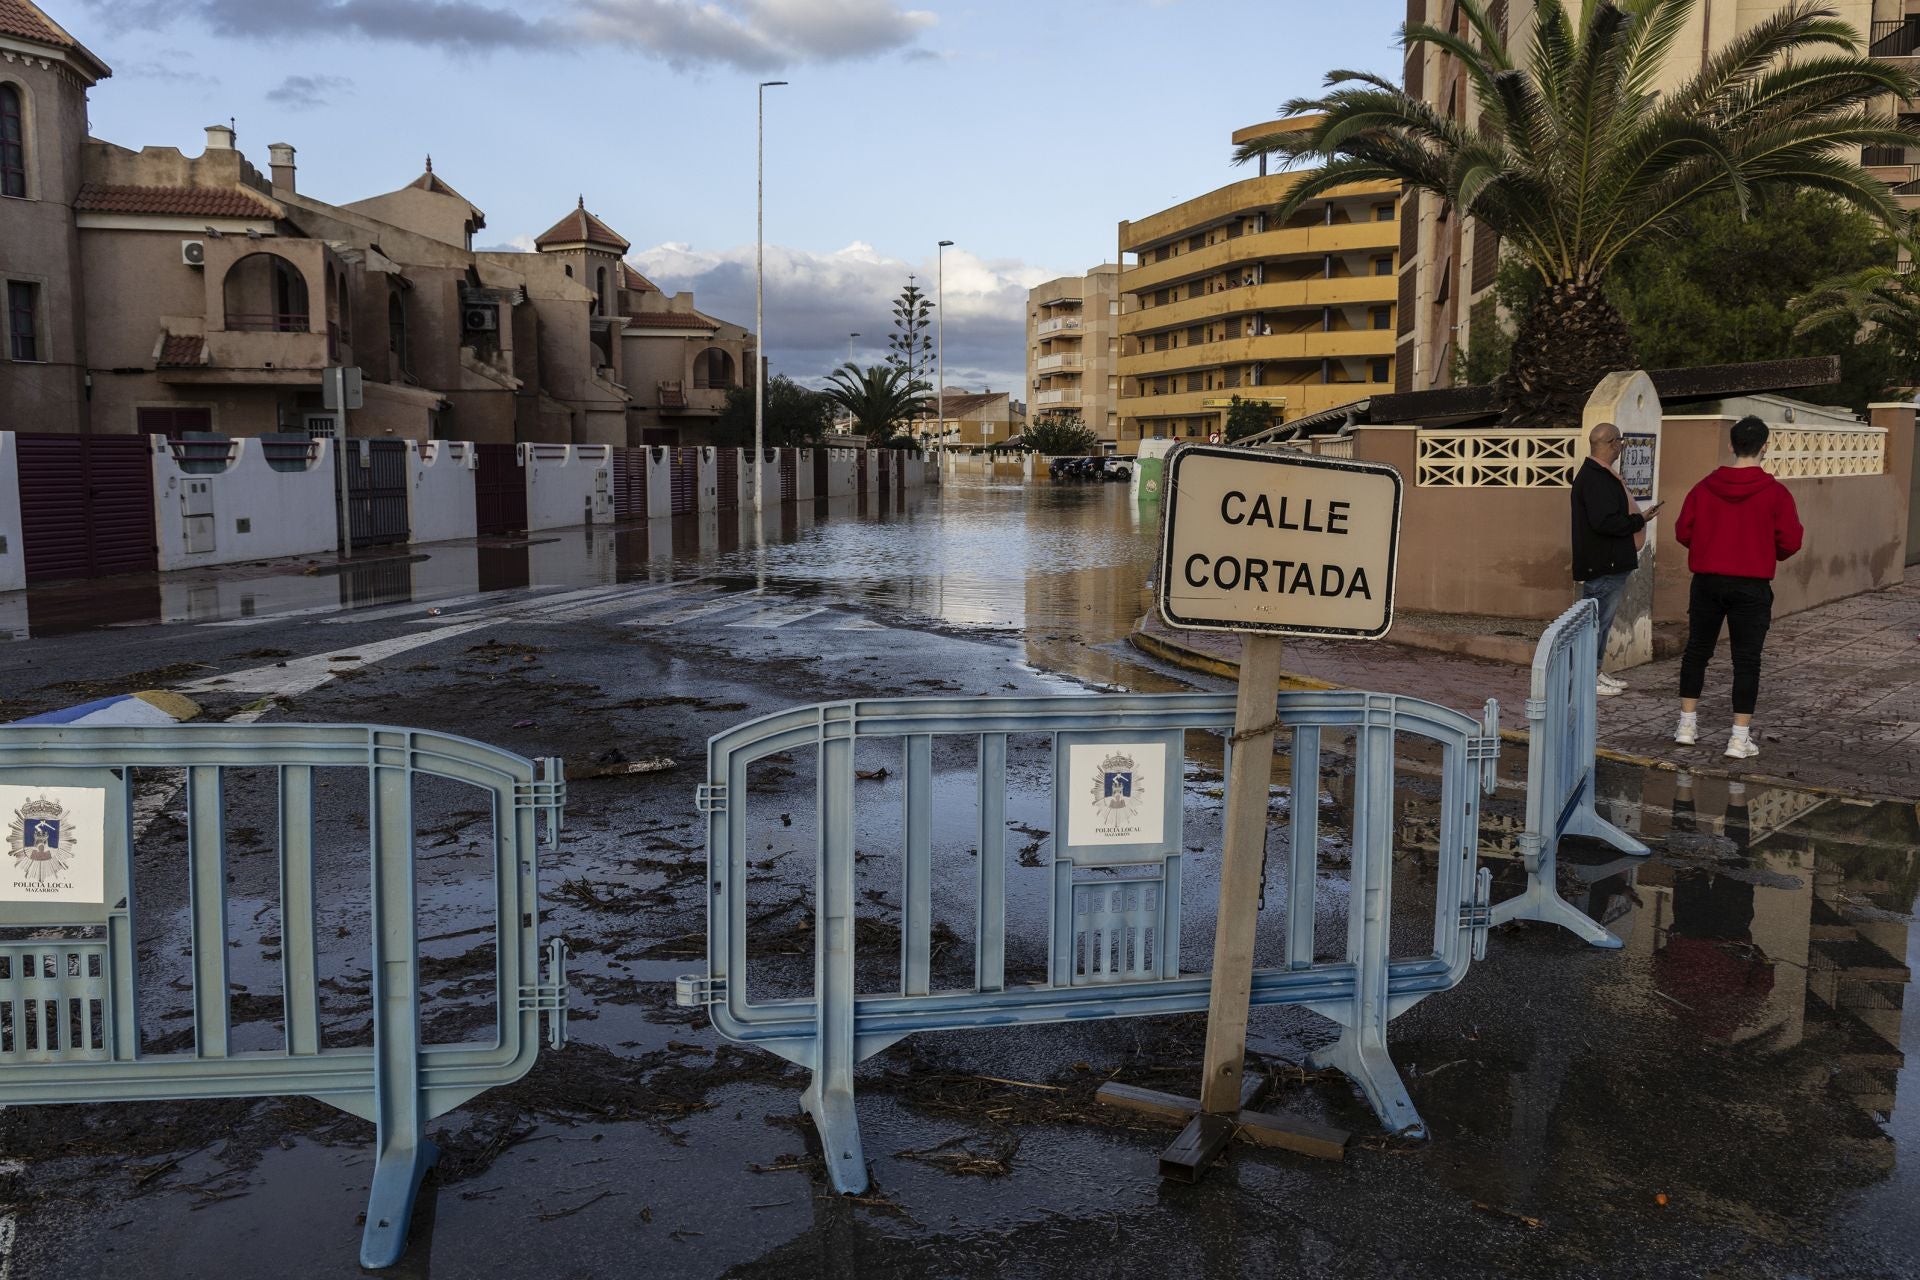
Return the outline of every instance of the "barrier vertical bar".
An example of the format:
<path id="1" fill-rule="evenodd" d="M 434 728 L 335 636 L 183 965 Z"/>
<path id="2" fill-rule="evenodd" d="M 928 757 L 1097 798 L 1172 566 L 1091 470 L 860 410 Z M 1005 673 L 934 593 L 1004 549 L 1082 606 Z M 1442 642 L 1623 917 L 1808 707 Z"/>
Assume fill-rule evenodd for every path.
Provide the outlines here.
<path id="1" fill-rule="evenodd" d="M 1319 832 L 1319 780 L 1321 729 L 1319 725 L 1298 725 L 1293 729 L 1290 794 L 1289 896 L 1287 914 L 1287 965 L 1293 969 L 1307 969 L 1313 966 L 1315 946 L 1315 909 Z"/>
<path id="2" fill-rule="evenodd" d="M 979 826 L 977 847 L 976 946 L 975 990 L 986 992 L 1004 991 L 1005 923 L 1005 833 L 1007 734 L 981 734 L 979 752 Z"/>
<path id="3" fill-rule="evenodd" d="M 829 1173 L 836 1191 L 856 1193 L 866 1188 L 867 1178 L 853 1098 L 853 1068 L 857 1059 L 855 1039 L 854 944 L 854 728 L 851 707 L 828 707 L 820 745 L 818 899 L 816 906 L 816 962 L 814 992 L 817 1020 L 812 1079 L 802 1100 L 820 1135 Z"/>
<path id="4" fill-rule="evenodd" d="M 374 1021 L 376 1156 L 361 1250 L 361 1265 L 375 1269 L 393 1265 L 404 1251 L 407 1226 L 420 1181 L 438 1153 L 424 1137 L 418 1038 L 418 960 L 416 936 L 411 774 L 408 767 L 411 734 L 376 731 L 369 767 L 369 827 L 372 861 L 372 993 Z"/>
<path id="5" fill-rule="evenodd" d="M 196 1057 L 225 1058 L 229 1052 L 229 1031 L 226 886 L 222 824 L 222 775 L 218 766 L 195 766 L 187 768 L 188 826 Z"/>
<path id="6" fill-rule="evenodd" d="M 915 733 L 904 738 L 905 767 L 903 789 L 905 840 L 902 895 L 902 990 L 905 995 L 927 995 L 930 987 L 932 737 Z"/>
<path id="7" fill-rule="evenodd" d="M 1352 860 L 1347 958 L 1355 971 L 1354 996 L 1342 1019 L 1344 1026 L 1337 1042 L 1312 1056 L 1315 1067 L 1336 1067 L 1359 1084 L 1386 1128 L 1393 1133 L 1424 1138 L 1426 1130 L 1389 1057 L 1386 1034 L 1390 1015 L 1389 988 L 1395 728 L 1392 698 L 1369 694 L 1367 717 L 1356 731 L 1355 748 Z"/>
<path id="8" fill-rule="evenodd" d="M 109 893 L 118 885 L 122 905 L 110 914 L 107 923 L 113 1014 L 111 1057 L 120 1062 L 132 1061 L 139 1053 L 138 986 L 135 977 L 138 951 L 133 924 L 137 903 L 130 852 L 134 843 L 132 800 L 136 789 L 134 768 L 120 770 L 123 782 L 116 811 L 108 820 L 119 825 L 118 837 L 121 856 L 113 859 L 107 870 Z M 121 962 L 120 957 L 133 957 L 135 962 Z"/>
<path id="9" fill-rule="evenodd" d="M 314 790 L 310 766 L 283 766 L 279 772 L 280 814 L 279 850 L 282 893 L 282 968 L 287 1052 L 298 1055 L 318 1053 L 319 1044 L 314 925 L 313 812 Z"/>

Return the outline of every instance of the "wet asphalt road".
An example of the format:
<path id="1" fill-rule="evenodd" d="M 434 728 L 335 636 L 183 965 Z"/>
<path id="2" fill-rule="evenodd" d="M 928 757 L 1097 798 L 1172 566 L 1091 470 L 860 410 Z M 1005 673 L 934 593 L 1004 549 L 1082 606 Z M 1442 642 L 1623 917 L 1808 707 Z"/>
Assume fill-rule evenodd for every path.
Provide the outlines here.
<path id="1" fill-rule="evenodd" d="M 1623 773 L 1604 779 L 1609 812 L 1656 846 L 1652 862 L 1621 868 L 1595 850 L 1564 887 L 1629 944 L 1604 954 L 1538 925 L 1501 931 L 1463 984 L 1394 1021 L 1392 1052 L 1434 1136 L 1424 1145 L 1390 1140 L 1346 1081 L 1297 1069 L 1329 1025 L 1298 1010 L 1255 1011 L 1252 1045 L 1277 1084 L 1267 1104 L 1352 1129 L 1357 1142 L 1338 1165 L 1242 1147 L 1198 1187 L 1161 1185 L 1152 1168 L 1171 1131 L 1090 1105 L 1091 1087 L 1108 1077 L 1185 1090 L 1197 1081 L 1201 1026 L 1192 1018 L 916 1036 L 862 1065 L 857 1090 L 873 1191 L 855 1202 L 830 1195 L 798 1103 L 804 1073 L 716 1038 L 703 1016 L 673 1007 L 671 978 L 702 968 L 704 832 L 690 801 L 709 733 L 798 702 L 911 693 L 1090 695 L 1093 686 L 1188 687 L 1116 644 L 1139 601 L 1140 561 L 1151 534 L 1102 490 L 1044 494 L 962 489 L 881 521 L 850 512 L 771 532 L 769 550 L 689 529 L 669 553 L 633 534 L 477 550 L 473 567 L 363 592 L 355 614 L 286 586 L 248 617 L 234 593 L 171 626 L 76 627 L 0 650 L 0 698 L 13 716 L 121 687 L 192 686 L 211 716 L 401 724 L 459 732 L 524 753 L 563 755 L 573 775 L 565 840 L 541 865 L 546 927 L 574 950 L 572 1040 L 519 1084 L 494 1091 L 431 1125 L 446 1154 L 423 1195 L 402 1276 L 1134 1275 L 1876 1277 L 1920 1274 L 1920 1021 L 1906 994 L 1919 875 L 1914 814 Z M 370 1127 L 308 1101 L 10 1109 L 0 1115 L 12 1277 L 352 1275 L 371 1164 Z M 473 1030 L 491 961 L 475 940 L 485 823 L 452 790 L 419 797 L 424 1019 L 446 1039 Z M 804 761 L 757 777 L 756 983 L 775 995 L 810 980 L 811 778 Z M 235 1034 L 265 1048 L 278 1033 L 265 793 L 233 780 L 234 895 L 262 906 L 234 916 Z M 148 1051 L 179 1049 L 178 937 L 168 931 L 167 863 L 181 835 L 161 802 L 142 859 L 150 915 L 142 1023 Z M 1195 742 L 1188 772 L 1187 968 L 1208 955 L 1219 759 Z M 1401 811 L 1396 936 L 1430 931 L 1431 791 L 1410 766 Z M 1044 907 L 1046 808 L 1041 769 L 1017 767 L 1008 881 L 1016 923 Z M 322 867 L 323 923 L 346 925 L 365 902 L 352 796 L 329 795 L 320 822 L 342 852 Z M 362 1035 L 365 961 L 348 940 L 325 955 L 328 1036 Z M 862 916 L 883 930 L 897 920 L 898 884 L 884 852 L 861 870 Z M 1322 852 L 1321 944 L 1336 949 L 1346 898 L 1338 839 Z M 1509 849 L 1520 796 L 1508 787 L 1484 812 L 1487 851 Z M 673 772 L 580 780 L 594 763 L 665 755 Z M 897 778 L 862 784 L 863 812 L 898 815 Z M 1335 758 L 1318 802 L 1336 820 L 1351 793 Z M 964 841 L 941 834 L 937 864 L 970 884 Z M 1275 891 L 1263 916 L 1263 947 L 1275 947 L 1287 904 Z M 874 818 L 861 847 L 884 851 L 884 821 Z M 1014 971 L 1040 953 L 1013 939 Z"/>

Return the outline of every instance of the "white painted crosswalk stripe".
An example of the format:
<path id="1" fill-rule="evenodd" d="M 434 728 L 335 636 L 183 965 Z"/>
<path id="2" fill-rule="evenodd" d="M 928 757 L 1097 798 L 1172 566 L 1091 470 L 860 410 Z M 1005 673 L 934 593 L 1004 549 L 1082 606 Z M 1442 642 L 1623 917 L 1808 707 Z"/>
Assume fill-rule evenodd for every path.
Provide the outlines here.
<path id="1" fill-rule="evenodd" d="M 722 612 L 763 603 L 763 592 L 758 588 L 709 599 L 692 601 L 664 611 L 626 621 L 623 625 L 638 627 L 665 627 Z"/>
<path id="2" fill-rule="evenodd" d="M 810 617 L 827 612 L 826 607 L 802 605 L 781 605 L 762 610 L 742 619 L 723 624 L 735 628 L 762 629 L 781 628 Z"/>

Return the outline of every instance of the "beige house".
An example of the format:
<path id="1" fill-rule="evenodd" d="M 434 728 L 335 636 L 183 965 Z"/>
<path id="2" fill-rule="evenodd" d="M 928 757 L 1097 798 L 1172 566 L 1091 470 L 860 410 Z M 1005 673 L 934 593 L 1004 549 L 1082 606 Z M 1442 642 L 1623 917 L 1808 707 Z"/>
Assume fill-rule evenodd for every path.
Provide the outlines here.
<path id="1" fill-rule="evenodd" d="M 1483 303 L 1490 306 L 1499 263 L 1498 237 L 1472 219 L 1459 217 L 1430 195 L 1410 191 L 1401 199 L 1395 390 L 1403 392 L 1452 386 L 1455 361 L 1467 341 L 1473 309 Z M 1785 8 L 1784 0 L 1717 0 L 1697 4 L 1669 53 L 1656 90 L 1669 90 L 1690 78 L 1735 37 Z M 1824 0 L 1827 7 L 1868 40 L 1873 53 L 1915 69 L 1920 66 L 1920 15 L 1906 16 L 1915 7 L 1906 0 Z M 1457 58 L 1424 45 L 1408 52 L 1404 70 L 1406 90 L 1472 129 L 1480 116 L 1472 87 Z M 1898 191 L 1904 204 L 1919 205 L 1920 147 L 1903 152 L 1866 152 L 1860 160 Z M 1488 9 L 1520 58 L 1532 39 L 1532 6 L 1510 0 L 1496 0 Z M 1407 21 L 1423 21 L 1466 36 L 1465 20 L 1451 0 L 1408 0 Z M 1909 121 L 1920 112 L 1920 101 L 1894 104 Z"/>
<path id="2" fill-rule="evenodd" d="M 1119 265 L 1103 263 L 1082 276 L 1063 277 L 1043 283 L 1029 291 L 1026 328 L 1028 388 L 1033 415 L 1068 413 L 1078 416 L 1111 451 L 1118 438 Z"/>
<path id="3" fill-rule="evenodd" d="M 1390 390 L 1393 382 L 1397 181 L 1346 185 L 1314 197 L 1281 222 L 1278 207 L 1302 175 L 1264 173 L 1260 173 L 1137 220 L 1119 223 L 1119 453 L 1136 454 L 1143 439 L 1203 439 L 1222 430 L 1234 397 L 1265 401 L 1282 422 Z M 1306 125 L 1306 121 L 1272 121 L 1238 130 L 1233 141 Z"/>
<path id="4" fill-rule="evenodd" d="M 0 275 L 7 301 L 0 361 L 0 428 L 73 432 L 334 433 L 338 422 L 321 404 L 321 372 L 336 364 L 364 371 L 364 406 L 348 417 L 353 436 L 625 444 L 671 438 L 715 415 L 727 389 L 753 372 L 752 335 L 693 311 L 691 294 L 667 299 L 621 260 L 629 245 L 580 203 L 526 253 L 474 251 L 485 213 L 431 168 L 397 190 L 335 206 L 298 191 L 294 147 L 273 143 L 269 175 L 249 164 L 229 126 L 210 126 L 199 157 L 165 146 L 132 151 L 85 135 L 86 90 L 110 73 L 28 0 L 0 0 Z"/>
<path id="5" fill-rule="evenodd" d="M 1010 392 L 993 393 L 989 390 L 973 393 L 949 387 L 937 408 L 944 410 L 944 440 L 949 448 L 980 448 L 1006 445 L 1025 431 L 1027 423 L 1026 407 L 1013 399 Z M 929 408 L 936 408 L 936 401 L 930 397 L 927 402 Z"/>

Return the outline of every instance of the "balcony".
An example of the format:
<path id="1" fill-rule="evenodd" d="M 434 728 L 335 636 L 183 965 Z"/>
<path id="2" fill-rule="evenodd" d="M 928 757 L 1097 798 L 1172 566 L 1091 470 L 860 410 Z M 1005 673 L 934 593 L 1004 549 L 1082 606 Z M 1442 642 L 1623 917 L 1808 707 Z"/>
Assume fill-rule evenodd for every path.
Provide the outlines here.
<path id="1" fill-rule="evenodd" d="M 1081 369 L 1083 362 L 1083 356 L 1077 353 L 1062 353 L 1040 357 L 1036 364 L 1036 369 L 1043 372 L 1066 369 Z"/>
<path id="2" fill-rule="evenodd" d="M 1396 222 L 1372 222 L 1299 227 L 1241 236 L 1200 249 L 1170 256 L 1166 261 L 1144 263 L 1122 271 L 1118 288 L 1124 293 L 1138 293 L 1190 278 L 1216 273 L 1231 265 L 1237 269 L 1254 262 L 1275 259 L 1319 257 L 1332 253 L 1364 252 L 1384 255 L 1398 251 L 1400 225 Z"/>
<path id="3" fill-rule="evenodd" d="M 1121 356 L 1118 373 L 1123 377 L 1137 377 L 1255 362 L 1333 358 L 1376 358 L 1394 355 L 1396 336 L 1392 329 L 1323 332 L 1318 330 L 1297 333 L 1247 337 Z"/>
<path id="4" fill-rule="evenodd" d="M 1036 328 L 1036 334 L 1041 336 L 1071 330 L 1079 330 L 1082 326 L 1082 319 L 1077 316 L 1064 316 L 1041 322 Z"/>
<path id="5" fill-rule="evenodd" d="M 1282 411 L 1287 420 L 1341 406 L 1363 398 L 1392 393 L 1391 383 L 1356 382 L 1322 383 L 1305 383 L 1149 396 L 1122 397 L 1117 404 L 1122 417 L 1142 419 L 1195 416 L 1205 414 L 1223 414 L 1236 393 L 1245 399 L 1256 395 Z"/>
<path id="6" fill-rule="evenodd" d="M 1233 287 L 1127 313 L 1121 318 L 1121 333 L 1133 334 L 1180 327 L 1239 314 L 1346 305 L 1391 305 L 1397 303 L 1397 275 L 1306 279 Z"/>
<path id="7" fill-rule="evenodd" d="M 696 379 L 690 390 L 684 380 L 661 380 L 656 382 L 657 405 L 662 413 L 677 416 L 716 416 L 724 409 L 727 392 L 725 388 L 716 383 L 711 386 L 705 379 Z"/>
<path id="8" fill-rule="evenodd" d="M 1248 216 L 1276 207 L 1300 180 L 1302 174 L 1292 172 L 1253 177 L 1224 186 L 1136 221 L 1122 224 L 1119 247 L 1122 252 L 1135 252 L 1147 245 L 1220 224 L 1238 215 Z M 1398 197 L 1401 185 L 1396 181 L 1362 182 L 1336 188 L 1323 198 L 1336 201 L 1356 197 Z M 1378 224 L 1387 228 L 1397 241 L 1397 223 Z"/>
<path id="9" fill-rule="evenodd" d="M 1045 391 L 1037 393 L 1034 398 L 1034 404 L 1041 406 L 1078 405 L 1082 399 L 1079 388 Z"/>

